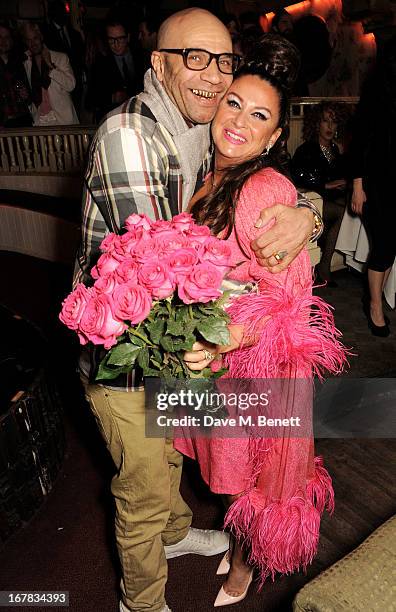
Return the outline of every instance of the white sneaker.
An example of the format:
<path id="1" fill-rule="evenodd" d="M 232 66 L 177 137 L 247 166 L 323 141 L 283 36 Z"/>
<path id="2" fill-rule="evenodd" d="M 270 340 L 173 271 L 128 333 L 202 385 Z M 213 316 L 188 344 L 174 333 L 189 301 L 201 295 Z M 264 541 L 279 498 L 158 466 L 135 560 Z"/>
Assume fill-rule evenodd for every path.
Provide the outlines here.
<path id="1" fill-rule="evenodd" d="M 226 551 L 229 547 L 229 535 L 223 532 L 214 530 L 203 530 L 194 528 L 190 528 L 186 537 L 182 540 L 174 545 L 164 546 L 166 558 L 169 559 L 187 554 L 196 554 L 206 556 L 216 555 Z"/>

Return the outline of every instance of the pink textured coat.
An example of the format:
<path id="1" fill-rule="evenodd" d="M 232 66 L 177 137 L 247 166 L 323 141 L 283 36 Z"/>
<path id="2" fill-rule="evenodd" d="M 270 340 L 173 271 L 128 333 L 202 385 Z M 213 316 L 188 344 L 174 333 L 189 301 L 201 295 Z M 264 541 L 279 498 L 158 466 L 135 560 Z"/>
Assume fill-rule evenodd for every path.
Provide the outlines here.
<path id="1" fill-rule="evenodd" d="M 334 500 L 331 478 L 323 466 L 322 458 L 314 457 L 313 437 L 293 438 L 290 428 L 285 427 L 281 437 L 270 439 L 253 436 L 242 439 L 225 439 L 200 437 L 177 439 L 174 446 L 183 453 L 198 460 L 203 478 L 215 493 L 242 494 L 231 506 L 224 523 L 250 547 L 250 561 L 260 569 L 261 585 L 270 574 L 274 578 L 276 572 L 287 573 L 306 567 L 312 560 L 317 550 L 321 514 L 325 508 L 333 510 Z M 258 230 L 253 226 L 262 209 L 278 203 L 294 206 L 296 202 L 296 190 L 289 180 L 268 167 L 250 178 L 242 190 L 236 209 L 235 228 L 228 241 L 232 248 L 234 264 L 239 264 L 229 276 L 238 281 L 257 281 L 260 291 L 235 298 L 228 311 L 233 322 L 245 324 L 245 338 L 255 338 L 255 343 L 226 354 L 227 378 L 262 378 L 285 379 L 291 390 L 297 388 L 296 381 L 303 378 L 311 389 L 312 371 L 319 375 L 325 370 L 335 373 L 340 372 L 345 361 L 345 352 L 338 339 L 340 334 L 335 328 L 330 307 L 319 298 L 312 296 L 312 272 L 308 252 L 304 248 L 286 271 L 274 275 L 258 263 L 249 243 L 264 230 Z M 304 411 L 311 416 L 312 394 L 289 393 L 293 398 L 287 410 L 293 414 L 293 402 L 305 402 Z"/>

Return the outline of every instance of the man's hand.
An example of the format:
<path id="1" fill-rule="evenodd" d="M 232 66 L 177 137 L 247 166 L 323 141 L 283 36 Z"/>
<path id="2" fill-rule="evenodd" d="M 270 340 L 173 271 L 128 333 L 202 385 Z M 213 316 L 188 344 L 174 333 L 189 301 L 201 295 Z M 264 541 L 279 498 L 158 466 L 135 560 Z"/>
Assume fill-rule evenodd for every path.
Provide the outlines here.
<path id="1" fill-rule="evenodd" d="M 260 216 L 255 225 L 258 228 L 263 227 L 274 219 L 276 223 L 269 230 L 263 233 L 254 240 L 251 245 L 256 254 L 256 257 L 259 264 L 268 268 L 271 272 L 276 273 L 285 270 L 300 252 L 310 239 L 314 228 L 314 219 L 312 211 L 306 208 L 293 208 L 280 204 L 278 204 L 261 211 Z M 287 251 L 287 255 L 279 262 L 274 255 L 283 251 Z"/>
<path id="2" fill-rule="evenodd" d="M 351 202 L 351 208 L 354 213 L 358 215 L 362 215 L 363 209 L 363 205 L 367 199 L 365 192 L 363 188 L 363 182 L 361 178 L 358 178 L 353 180 L 353 192 Z"/>

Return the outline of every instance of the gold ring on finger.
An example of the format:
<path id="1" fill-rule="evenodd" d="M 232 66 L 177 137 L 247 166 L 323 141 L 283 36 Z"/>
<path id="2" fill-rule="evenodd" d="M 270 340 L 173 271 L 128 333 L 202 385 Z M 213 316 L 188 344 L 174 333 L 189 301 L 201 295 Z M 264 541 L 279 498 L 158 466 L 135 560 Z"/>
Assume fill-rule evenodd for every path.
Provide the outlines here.
<path id="1" fill-rule="evenodd" d="M 281 251 L 278 252 L 274 253 L 273 254 L 274 258 L 279 262 L 283 260 L 288 254 L 289 253 L 285 250 Z"/>

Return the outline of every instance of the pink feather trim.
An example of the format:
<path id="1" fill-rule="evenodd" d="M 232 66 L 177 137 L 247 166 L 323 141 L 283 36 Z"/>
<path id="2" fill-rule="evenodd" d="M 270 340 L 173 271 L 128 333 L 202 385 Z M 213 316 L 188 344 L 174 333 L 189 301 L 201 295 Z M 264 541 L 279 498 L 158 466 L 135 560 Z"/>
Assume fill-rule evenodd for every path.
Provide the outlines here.
<path id="1" fill-rule="evenodd" d="M 315 477 L 307 484 L 305 492 L 297 492 L 285 501 L 266 501 L 263 492 L 255 488 L 238 498 L 230 507 L 225 518 L 225 527 L 229 527 L 233 533 L 249 550 L 249 562 L 258 568 L 260 575 L 260 589 L 270 575 L 273 581 L 276 573 L 287 574 L 306 568 L 312 561 L 317 551 L 320 525 L 320 518 L 325 506 L 332 512 L 334 508 L 334 495 L 330 477 L 325 469 L 321 457 L 315 457 Z"/>
<path id="2" fill-rule="evenodd" d="M 312 296 L 312 286 L 310 282 L 305 286 L 291 289 L 275 281 L 261 286 L 258 294 L 252 293 L 238 297 L 232 301 L 227 310 L 233 323 L 245 324 L 245 338 L 254 342 L 251 346 L 242 346 L 238 349 L 225 354 L 225 364 L 228 368 L 226 378 L 276 378 L 290 376 L 290 372 L 297 372 L 299 376 L 309 375 L 312 371 L 322 379 L 325 370 L 334 374 L 339 374 L 347 362 L 346 356 L 348 352 L 339 340 L 341 334 L 335 326 L 331 306 L 327 304 L 318 296 Z"/>

